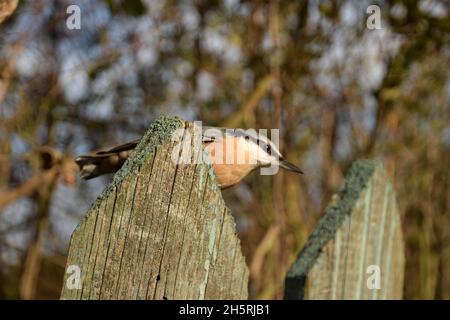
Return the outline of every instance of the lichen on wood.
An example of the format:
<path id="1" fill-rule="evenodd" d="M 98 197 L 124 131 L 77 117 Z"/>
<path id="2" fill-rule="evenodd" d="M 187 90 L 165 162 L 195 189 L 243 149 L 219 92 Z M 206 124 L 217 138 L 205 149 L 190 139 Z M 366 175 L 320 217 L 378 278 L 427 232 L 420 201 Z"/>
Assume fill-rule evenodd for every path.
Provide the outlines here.
<path id="1" fill-rule="evenodd" d="M 67 299 L 247 299 L 248 270 L 236 234 L 234 220 L 223 200 L 209 164 L 174 164 L 171 158 L 175 145 L 183 145 L 184 140 L 193 138 L 193 125 L 177 118 L 162 117 L 153 122 L 135 150 L 108 187 L 99 197 L 71 237 L 67 266 L 76 265 L 81 269 L 81 288 L 75 289 L 67 287 L 70 275 L 66 273 L 61 298 Z M 171 134 L 179 127 L 192 134 L 183 134 L 175 140 Z M 191 140 L 188 145 L 194 145 Z"/>
<path id="2" fill-rule="evenodd" d="M 340 190 L 326 209 L 324 214 L 288 273 L 285 285 L 285 299 L 356 299 L 401 298 L 402 293 L 404 260 L 403 244 L 398 211 L 395 198 L 395 193 L 384 169 L 380 161 L 366 160 L 354 162 Z M 366 268 L 372 265 L 379 266 L 382 273 L 382 285 L 380 289 L 371 289 L 367 287 L 366 282 L 368 276 Z M 392 283 L 386 282 L 387 277 L 391 277 Z"/>

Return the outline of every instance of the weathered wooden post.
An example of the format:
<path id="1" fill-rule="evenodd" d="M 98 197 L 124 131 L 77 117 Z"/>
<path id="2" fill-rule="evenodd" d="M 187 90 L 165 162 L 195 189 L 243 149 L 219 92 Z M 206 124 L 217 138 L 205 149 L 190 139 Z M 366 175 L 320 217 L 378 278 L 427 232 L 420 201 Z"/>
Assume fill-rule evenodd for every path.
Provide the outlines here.
<path id="1" fill-rule="evenodd" d="M 323 217 L 319 222 L 288 274 L 285 285 L 285 299 L 402 299 L 404 268 L 404 249 L 399 215 L 394 190 L 384 169 L 379 161 L 362 160 L 355 163 L 350 170 L 340 191 L 327 208 Z"/>
<path id="2" fill-rule="evenodd" d="M 95 202 L 84 219 L 73 233 L 70 244 L 65 278 L 61 295 L 61 299 L 247 299 L 248 271 L 235 230 L 234 220 L 224 203 L 211 166 L 204 164 L 175 164 L 171 159 L 174 147 L 182 146 L 179 155 L 183 154 L 184 146 L 194 146 L 193 124 L 172 117 L 161 117 L 152 123 L 134 152 L 114 178 L 111 184 Z M 179 128 L 184 128 L 184 133 L 174 139 L 172 133 Z M 81 278 L 78 284 L 77 275 Z"/>

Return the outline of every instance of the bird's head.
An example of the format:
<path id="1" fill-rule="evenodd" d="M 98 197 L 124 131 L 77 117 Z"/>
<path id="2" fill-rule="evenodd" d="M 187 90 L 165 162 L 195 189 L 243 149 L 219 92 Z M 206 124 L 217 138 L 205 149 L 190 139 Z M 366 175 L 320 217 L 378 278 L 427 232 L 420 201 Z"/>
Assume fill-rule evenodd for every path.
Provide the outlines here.
<path id="1" fill-rule="evenodd" d="M 266 167 L 267 166 L 278 166 L 290 171 L 297 172 L 295 173 L 303 174 L 302 170 L 298 167 L 285 159 L 281 154 L 276 144 L 273 143 L 267 136 L 260 134 L 254 134 L 248 131 L 245 131 L 240 134 L 240 138 L 244 140 L 250 155 L 251 159 L 257 163 L 260 166 Z"/>

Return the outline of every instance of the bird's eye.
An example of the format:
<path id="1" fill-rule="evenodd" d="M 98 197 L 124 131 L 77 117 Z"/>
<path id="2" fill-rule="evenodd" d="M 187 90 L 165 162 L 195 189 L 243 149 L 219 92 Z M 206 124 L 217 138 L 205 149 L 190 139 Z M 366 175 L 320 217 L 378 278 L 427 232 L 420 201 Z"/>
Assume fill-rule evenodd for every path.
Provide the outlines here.
<path id="1" fill-rule="evenodd" d="M 249 140 L 249 136 L 245 136 L 245 140 Z"/>
<path id="2" fill-rule="evenodd" d="M 271 151 L 271 146 L 270 145 L 266 145 L 266 149 L 267 153 L 269 153 L 270 155 Z"/>

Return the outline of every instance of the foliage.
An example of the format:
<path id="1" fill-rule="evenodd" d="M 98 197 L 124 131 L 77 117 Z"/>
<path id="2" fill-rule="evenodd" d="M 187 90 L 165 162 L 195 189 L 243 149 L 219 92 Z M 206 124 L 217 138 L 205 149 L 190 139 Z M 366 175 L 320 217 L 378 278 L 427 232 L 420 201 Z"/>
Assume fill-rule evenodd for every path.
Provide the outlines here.
<path id="1" fill-rule="evenodd" d="M 0 211 L 0 296 L 28 298 L 58 297 L 61 278 L 44 270 L 49 263 L 62 270 L 70 234 L 89 206 L 107 183 L 106 179 L 89 182 L 75 181 L 76 170 L 70 164 L 73 156 L 101 147 L 139 137 L 155 117 L 162 113 L 176 115 L 189 120 L 201 120 L 208 125 L 228 125 L 249 128 L 281 128 L 282 153 L 293 162 L 299 163 L 306 174 L 300 177 L 282 171 L 274 177 L 251 175 L 243 184 L 223 193 L 235 216 L 251 275 L 251 296 L 255 298 L 280 298 L 283 292 L 284 276 L 351 164 L 358 158 L 381 158 L 396 185 L 407 249 L 405 298 L 450 298 L 449 169 L 450 165 L 449 88 L 450 21 L 445 1 L 378 1 L 382 15 L 382 30 L 368 30 L 366 24 L 368 1 L 237 1 L 121 1 L 52 1 L 21 1 L 14 14 L 0 25 L 0 197 L 57 166 L 57 171 L 36 188 L 27 189 Z M 81 30 L 68 30 L 65 23 L 66 9 L 69 4 L 79 4 L 82 13 Z M 52 283 L 53 295 L 39 295 L 46 283 Z"/>

